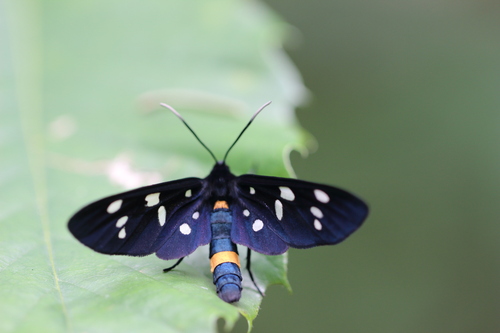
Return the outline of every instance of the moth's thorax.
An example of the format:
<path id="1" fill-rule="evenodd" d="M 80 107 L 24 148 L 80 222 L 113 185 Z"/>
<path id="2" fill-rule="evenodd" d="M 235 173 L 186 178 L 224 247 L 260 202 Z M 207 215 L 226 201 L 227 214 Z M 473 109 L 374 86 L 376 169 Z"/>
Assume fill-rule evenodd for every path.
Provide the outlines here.
<path id="1" fill-rule="evenodd" d="M 231 173 L 228 166 L 224 162 L 220 161 L 222 162 L 217 162 L 211 172 L 205 179 L 207 181 L 210 192 L 210 196 L 216 199 L 224 199 L 229 197 L 230 193 L 230 185 L 236 176 Z"/>

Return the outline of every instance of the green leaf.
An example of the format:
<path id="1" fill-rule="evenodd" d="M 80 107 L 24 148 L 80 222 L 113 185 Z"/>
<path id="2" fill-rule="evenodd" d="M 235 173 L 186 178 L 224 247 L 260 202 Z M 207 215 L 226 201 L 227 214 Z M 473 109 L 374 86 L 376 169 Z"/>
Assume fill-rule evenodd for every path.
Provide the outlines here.
<path id="1" fill-rule="evenodd" d="M 219 159 L 256 109 L 269 99 L 274 101 L 257 119 L 229 156 L 228 163 L 236 174 L 252 172 L 286 177 L 288 153 L 291 149 L 303 149 L 308 138 L 295 122 L 292 109 L 303 99 L 305 92 L 298 74 L 280 49 L 287 26 L 258 2 L 219 0 L 209 1 L 51 1 L 7 0 L 0 5 L 0 20 L 2 92 L 0 122 L 0 185 L 0 332 L 30 332 L 43 330 L 54 332 L 215 332 L 217 318 L 223 318 L 230 329 L 240 314 L 246 317 L 250 326 L 257 314 L 261 299 L 245 272 L 243 297 L 236 305 L 227 304 L 217 298 L 212 281 L 206 248 L 200 248 L 176 269 L 164 275 L 162 269 L 173 264 L 151 256 L 143 257 L 107 256 L 96 253 L 82 245 L 70 235 L 66 227 L 67 220 L 77 209 L 91 201 L 133 187 L 190 176 L 205 177 L 213 165 L 211 158 L 174 115 L 159 108 L 159 102 L 167 102 L 179 111 Z M 278 283 L 286 285 L 286 256 L 268 257 L 256 254 L 252 258 L 252 269 L 261 288 Z"/>

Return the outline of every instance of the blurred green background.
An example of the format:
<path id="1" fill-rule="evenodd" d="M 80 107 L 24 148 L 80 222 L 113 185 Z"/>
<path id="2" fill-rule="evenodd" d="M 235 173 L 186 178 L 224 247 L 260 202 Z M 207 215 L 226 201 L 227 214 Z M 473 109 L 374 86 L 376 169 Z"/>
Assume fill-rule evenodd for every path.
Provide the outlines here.
<path id="1" fill-rule="evenodd" d="M 302 74 L 312 96 L 310 103 L 298 112 L 300 123 L 318 139 L 319 150 L 306 159 L 292 158 L 299 178 L 334 184 L 350 189 L 367 200 L 371 207 L 371 215 L 359 232 L 340 245 L 302 251 L 293 249 L 289 254 L 289 276 L 294 292 L 291 296 L 281 287 L 270 288 L 255 324 L 256 332 L 500 332 L 500 216 L 498 207 L 500 195 L 500 8 L 498 1 L 323 1 L 267 0 L 270 5 L 297 29 L 301 43 L 288 46 L 289 53 Z"/>

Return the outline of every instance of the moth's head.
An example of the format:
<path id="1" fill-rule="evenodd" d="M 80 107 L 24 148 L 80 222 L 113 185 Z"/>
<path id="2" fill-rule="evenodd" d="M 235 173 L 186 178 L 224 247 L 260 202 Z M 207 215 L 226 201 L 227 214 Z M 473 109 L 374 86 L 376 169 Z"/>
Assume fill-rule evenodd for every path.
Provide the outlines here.
<path id="1" fill-rule="evenodd" d="M 210 182 L 220 184 L 218 183 L 223 184 L 227 183 L 235 177 L 230 171 L 230 170 L 227 164 L 223 161 L 218 161 L 214 166 L 207 178 Z"/>
<path id="2" fill-rule="evenodd" d="M 219 174 L 226 173 L 230 173 L 229 166 L 225 163 L 226 162 L 222 160 L 217 162 L 216 163 L 214 167 L 213 166 L 212 174 L 214 173 Z"/>

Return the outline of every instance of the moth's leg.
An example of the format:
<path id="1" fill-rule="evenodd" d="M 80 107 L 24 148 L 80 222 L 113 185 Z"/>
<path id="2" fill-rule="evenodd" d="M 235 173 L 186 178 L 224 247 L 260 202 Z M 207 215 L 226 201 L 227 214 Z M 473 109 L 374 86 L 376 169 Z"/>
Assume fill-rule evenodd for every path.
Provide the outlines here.
<path id="1" fill-rule="evenodd" d="M 183 257 L 179 259 L 173 266 L 163 269 L 163 272 L 166 273 L 170 271 L 180 264 L 185 257 Z"/>
<path id="2" fill-rule="evenodd" d="M 246 267 L 249 273 L 250 278 L 257 290 L 262 297 L 264 297 L 264 293 L 260 290 L 255 281 L 251 270 L 251 252 L 250 248 L 247 248 L 247 259 Z"/>

